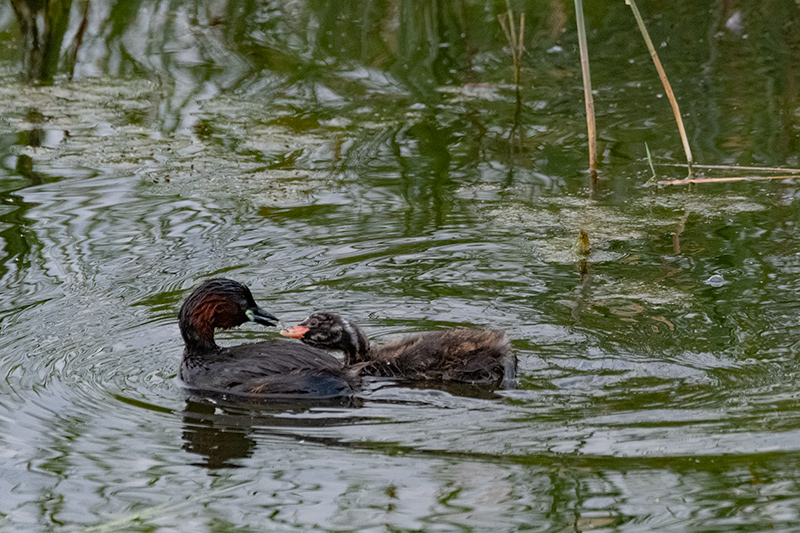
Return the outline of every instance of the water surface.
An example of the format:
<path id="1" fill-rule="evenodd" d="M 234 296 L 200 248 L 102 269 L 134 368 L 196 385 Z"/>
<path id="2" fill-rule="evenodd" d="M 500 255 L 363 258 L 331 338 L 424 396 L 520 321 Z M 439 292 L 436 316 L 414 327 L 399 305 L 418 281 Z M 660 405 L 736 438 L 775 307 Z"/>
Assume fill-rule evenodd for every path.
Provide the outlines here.
<path id="1" fill-rule="evenodd" d="M 510 64 L 496 17 L 506 6 L 474 2 L 197 2 L 180 5 L 149 1 L 92 3 L 73 67 L 63 63 L 51 85 L 20 82 L 23 47 L 10 5 L 0 6 L 0 328 L 0 528 L 11 531 L 441 530 L 789 530 L 800 518 L 800 378 L 796 369 L 800 325 L 797 185 L 793 180 L 654 189 L 644 142 L 658 163 L 681 163 L 680 143 L 657 78 L 625 5 L 592 6 L 588 13 L 602 158 L 598 183 L 588 179 L 583 107 L 571 3 L 535 1 L 513 5 L 528 14 L 521 104 L 516 101 Z M 334 310 L 353 318 L 374 338 L 460 325 L 500 328 L 509 334 L 520 360 L 520 384 L 508 391 L 371 382 L 359 397 L 350 401 L 221 406 L 187 400 L 175 377 L 183 350 L 175 318 L 181 302 L 201 279 L 222 275 L 246 282 L 262 305 L 290 325 L 316 310 Z M 641 5 L 682 106 L 698 162 L 797 167 L 797 7 L 747 1 L 737 8 L 680 1 L 672 7 Z M 248 326 L 218 335 L 224 344 L 253 341 L 277 332 Z M 593 252 L 583 260 L 571 250 L 580 227 L 589 233 Z M 75 4 L 63 42 L 75 39 L 83 8 Z M 683 178 L 679 167 L 658 166 L 660 177 Z"/>

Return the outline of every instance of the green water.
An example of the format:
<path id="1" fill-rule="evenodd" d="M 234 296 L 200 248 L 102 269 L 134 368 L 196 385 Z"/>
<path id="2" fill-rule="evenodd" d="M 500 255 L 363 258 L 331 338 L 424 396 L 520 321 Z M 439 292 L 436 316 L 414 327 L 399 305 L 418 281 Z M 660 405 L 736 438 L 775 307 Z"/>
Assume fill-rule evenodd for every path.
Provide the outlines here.
<path id="1" fill-rule="evenodd" d="M 651 188 L 645 143 L 649 146 L 660 179 L 685 177 L 680 139 L 654 68 L 625 2 L 586 6 L 601 155 L 598 183 L 589 180 L 582 90 L 572 1 L 511 2 L 527 14 L 520 105 L 516 101 L 507 47 L 496 16 L 507 8 L 505 2 L 439 1 L 158 2 L 91 2 L 75 54 L 85 3 L 74 3 L 63 41 L 64 58 L 50 85 L 21 82 L 24 47 L 10 4 L 0 4 L 0 527 L 9 531 L 519 530 L 728 531 L 792 530 L 800 520 L 800 303 L 800 193 L 794 180 Z M 337 311 L 361 323 L 375 343 L 392 335 L 465 324 L 506 330 L 521 361 L 518 389 L 499 391 L 373 383 L 353 402 L 214 407 L 188 402 L 175 378 L 183 349 L 175 318 L 181 302 L 201 280 L 221 274 L 249 284 L 258 302 L 290 325 L 316 310 Z M 696 162 L 711 164 L 799 167 L 800 12 L 794 2 L 680 3 L 639 3 L 682 108 Z M 277 332 L 247 326 L 219 335 L 222 343 L 250 342 Z M 579 227 L 589 234 L 593 252 L 583 261 L 572 251 Z"/>

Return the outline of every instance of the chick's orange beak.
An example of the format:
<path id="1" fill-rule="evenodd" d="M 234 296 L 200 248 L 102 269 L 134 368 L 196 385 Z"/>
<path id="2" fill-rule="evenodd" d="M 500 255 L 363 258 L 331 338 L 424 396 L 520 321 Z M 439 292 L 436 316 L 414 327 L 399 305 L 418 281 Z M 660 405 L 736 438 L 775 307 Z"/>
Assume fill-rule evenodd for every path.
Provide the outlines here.
<path id="1" fill-rule="evenodd" d="M 298 325 L 293 327 L 279 331 L 282 336 L 298 339 L 302 339 L 305 333 L 309 332 L 309 328 L 301 325 Z"/>

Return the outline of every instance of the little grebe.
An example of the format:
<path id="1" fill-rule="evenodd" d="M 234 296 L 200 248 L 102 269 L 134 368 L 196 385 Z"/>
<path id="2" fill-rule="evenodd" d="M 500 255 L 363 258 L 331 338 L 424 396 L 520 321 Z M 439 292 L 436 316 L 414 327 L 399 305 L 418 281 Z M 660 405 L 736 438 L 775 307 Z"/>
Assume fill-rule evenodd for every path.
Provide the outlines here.
<path id="1" fill-rule="evenodd" d="M 424 333 L 392 340 L 376 348 L 371 348 L 365 334 L 356 324 L 337 315 L 326 313 L 315 313 L 297 326 L 280 332 L 284 336 L 299 339 L 308 345 L 321 348 L 342 350 L 345 356 L 345 364 L 357 370 L 362 375 L 405 378 L 415 380 L 450 380 L 472 383 L 501 383 L 505 387 L 514 387 L 517 371 L 517 357 L 512 353 L 510 341 L 504 333 L 493 330 L 481 330 L 461 328 Z"/>
<path id="2" fill-rule="evenodd" d="M 229 347 L 219 347 L 214 340 L 214 328 L 232 328 L 249 321 L 271 326 L 276 325 L 278 319 L 257 306 L 249 289 L 243 284 L 227 279 L 211 279 L 200 285 L 184 302 L 179 313 L 179 324 L 185 347 L 179 376 L 189 388 L 212 392 L 252 395 L 273 395 L 317 398 L 350 395 L 358 385 L 360 378 L 352 371 L 347 371 L 339 360 L 322 350 L 283 340 L 275 340 Z"/>

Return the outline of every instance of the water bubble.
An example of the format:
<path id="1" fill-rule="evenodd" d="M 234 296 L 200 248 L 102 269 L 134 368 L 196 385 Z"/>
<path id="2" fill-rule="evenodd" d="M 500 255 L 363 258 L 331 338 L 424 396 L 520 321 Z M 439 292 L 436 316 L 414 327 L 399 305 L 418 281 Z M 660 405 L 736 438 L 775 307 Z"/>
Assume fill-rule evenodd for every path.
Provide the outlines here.
<path id="1" fill-rule="evenodd" d="M 728 281 L 724 279 L 724 277 L 718 274 L 714 274 L 704 281 L 704 283 L 713 287 L 719 287 L 724 285 L 728 283 Z"/>

